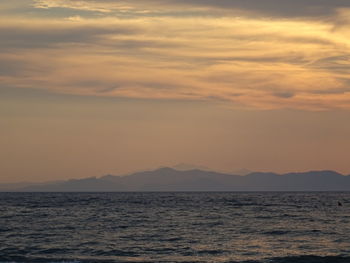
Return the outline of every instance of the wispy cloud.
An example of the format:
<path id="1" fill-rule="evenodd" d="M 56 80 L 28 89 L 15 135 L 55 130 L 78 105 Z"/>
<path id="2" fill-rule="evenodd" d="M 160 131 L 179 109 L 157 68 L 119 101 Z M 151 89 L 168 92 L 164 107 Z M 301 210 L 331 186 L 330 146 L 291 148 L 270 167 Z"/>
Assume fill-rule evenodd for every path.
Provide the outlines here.
<path id="1" fill-rule="evenodd" d="M 350 25 L 346 17 L 349 1 L 281 1 L 270 0 L 264 1 L 195 1 L 150 1 L 95 1 L 37 0 L 32 3 L 36 12 L 45 12 L 51 8 L 76 9 L 76 14 L 52 18 L 32 15 L 19 18 L 12 14 L 0 21 L 0 52 L 0 81 L 8 86 L 47 89 L 54 92 L 98 96 L 114 96 L 134 98 L 216 100 L 232 106 L 269 109 L 278 108 L 294 108 L 310 110 L 321 110 L 337 108 L 350 108 L 349 80 L 350 32 L 344 25 Z M 92 16 L 79 12 L 88 10 L 100 14 Z M 259 15 L 251 16 L 252 12 Z"/>
<path id="2" fill-rule="evenodd" d="M 144 13 L 161 10 L 171 14 L 171 9 L 182 9 L 184 13 L 183 7 L 200 10 L 204 10 L 208 13 L 212 13 L 216 10 L 233 12 L 243 14 L 261 14 L 265 16 L 288 17 L 316 17 L 332 15 L 341 9 L 350 8 L 350 3 L 346 0 L 335 0 L 331 1 L 323 0 L 296 0 L 292 1 L 288 0 L 247 0 L 243 1 L 239 0 L 141 0 L 125 0 L 121 1 L 107 0 L 79 0 L 75 1 L 65 0 L 34 0 L 34 6 L 38 8 L 57 8 L 55 7 L 83 10 L 87 10 L 108 13 L 119 11 L 132 11 L 139 10 Z"/>

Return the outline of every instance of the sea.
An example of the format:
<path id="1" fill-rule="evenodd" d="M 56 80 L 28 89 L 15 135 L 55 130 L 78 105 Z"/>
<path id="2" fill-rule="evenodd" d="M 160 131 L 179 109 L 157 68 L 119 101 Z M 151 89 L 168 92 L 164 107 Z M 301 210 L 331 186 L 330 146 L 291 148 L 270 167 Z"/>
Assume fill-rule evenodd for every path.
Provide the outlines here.
<path id="1" fill-rule="evenodd" d="M 94 262 L 189 262 L 274 263 L 350 263 L 350 192 L 130 192 L 126 193 L 0 193 L 0 262 L 30 262 L 81 263 Z"/>

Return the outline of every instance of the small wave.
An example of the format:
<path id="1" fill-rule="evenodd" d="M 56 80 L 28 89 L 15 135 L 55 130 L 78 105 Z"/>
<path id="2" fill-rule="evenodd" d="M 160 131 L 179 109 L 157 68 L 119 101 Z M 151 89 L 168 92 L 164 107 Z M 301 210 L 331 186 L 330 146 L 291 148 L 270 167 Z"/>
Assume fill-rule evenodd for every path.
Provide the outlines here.
<path id="1" fill-rule="evenodd" d="M 116 262 L 111 260 L 91 259 L 72 259 L 66 258 L 68 259 L 62 258 L 49 258 L 45 257 L 41 258 L 37 257 L 29 257 L 16 256 L 12 257 L 0 257 L 0 263 L 111 263 Z"/>
<path id="2" fill-rule="evenodd" d="M 209 250 L 211 249 L 206 249 L 204 250 L 200 250 L 196 252 L 197 254 L 202 255 L 217 255 L 222 254 L 226 252 L 225 250 L 219 250 L 215 249 Z"/>
<path id="3" fill-rule="evenodd" d="M 91 254 L 93 254 L 95 256 L 106 256 L 123 257 L 138 257 L 139 255 L 139 254 L 132 251 L 125 251 L 116 249 L 112 249 L 107 251 L 101 250 L 92 251 Z"/>
<path id="4" fill-rule="evenodd" d="M 286 230 L 273 230 L 275 231 L 271 231 L 263 232 L 264 235 L 285 235 L 290 233 L 292 231 Z"/>
<path id="5" fill-rule="evenodd" d="M 12 256 L 10 257 L 0 257 L 0 263 L 44 263 L 83 263 L 83 262 L 78 260 L 72 259 L 61 259 L 40 258 L 16 256 Z M 84 262 L 87 263 L 89 262 Z"/>
<path id="6" fill-rule="evenodd" d="M 265 262 L 267 263 L 349 263 L 350 261 L 350 256 L 322 256 L 310 255 L 306 255 L 304 256 L 296 256 L 282 257 L 270 259 Z"/>
<path id="7" fill-rule="evenodd" d="M 171 238 L 167 238 L 162 240 L 162 241 L 169 242 L 173 242 L 182 241 L 183 239 L 184 238 L 177 237 L 173 237 Z"/>
<path id="8" fill-rule="evenodd" d="M 225 263 L 349 263 L 350 261 L 350 256 L 323 256 L 309 255 L 306 255 L 302 256 L 294 256 L 280 257 L 265 259 L 250 260 L 236 261 L 229 261 Z"/>
<path id="9" fill-rule="evenodd" d="M 204 226 L 209 228 L 212 227 L 224 225 L 224 222 L 220 221 L 217 221 L 213 222 L 195 222 L 191 225 L 196 226 Z"/>

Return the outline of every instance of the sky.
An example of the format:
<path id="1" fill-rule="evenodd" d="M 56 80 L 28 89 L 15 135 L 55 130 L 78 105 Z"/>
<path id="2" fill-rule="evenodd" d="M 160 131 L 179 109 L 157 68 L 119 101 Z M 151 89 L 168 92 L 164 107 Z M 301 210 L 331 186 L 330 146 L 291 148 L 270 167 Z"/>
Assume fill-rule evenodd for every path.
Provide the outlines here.
<path id="1" fill-rule="evenodd" d="M 136 171 L 185 163 L 208 167 L 213 170 L 229 172 L 244 168 L 255 171 L 285 172 L 329 169 L 350 175 L 349 153 L 350 141 L 350 1 L 344 0 L 116 0 L 12 0 L 0 2 L 0 182 L 46 181 L 114 174 L 121 175 Z"/>

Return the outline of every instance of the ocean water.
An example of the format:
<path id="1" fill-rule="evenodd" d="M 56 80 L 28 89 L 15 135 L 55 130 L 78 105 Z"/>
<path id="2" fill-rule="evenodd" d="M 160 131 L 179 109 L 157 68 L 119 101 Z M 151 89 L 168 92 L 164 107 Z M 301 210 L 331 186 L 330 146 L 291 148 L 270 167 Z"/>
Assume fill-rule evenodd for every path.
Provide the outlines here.
<path id="1" fill-rule="evenodd" d="M 350 193 L 239 193 L 235 192 L 215 193 L 208 193 L 0 193 L 0 262 L 224 262 L 269 263 L 350 262 Z"/>

